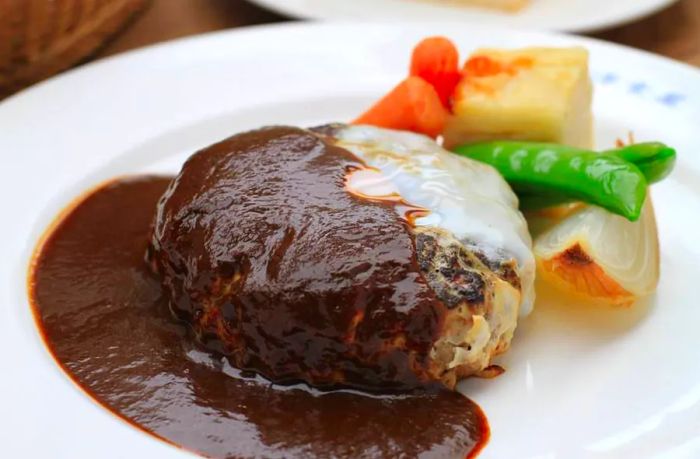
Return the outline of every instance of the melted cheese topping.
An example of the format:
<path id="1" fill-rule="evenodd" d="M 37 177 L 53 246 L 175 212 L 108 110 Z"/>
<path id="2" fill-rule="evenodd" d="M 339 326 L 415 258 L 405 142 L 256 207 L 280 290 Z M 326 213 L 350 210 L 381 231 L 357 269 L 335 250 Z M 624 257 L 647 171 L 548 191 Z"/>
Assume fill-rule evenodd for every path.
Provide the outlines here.
<path id="1" fill-rule="evenodd" d="M 415 226 L 435 226 L 449 231 L 463 243 L 475 245 L 490 258 L 512 257 L 517 261 L 522 287 L 521 316 L 531 312 L 534 299 L 535 262 L 532 252 L 532 243 L 525 220 L 519 211 L 517 198 L 500 174 L 490 166 L 458 156 L 443 149 L 428 137 L 408 132 L 396 131 L 366 126 L 349 126 L 340 129 L 336 134 L 338 145 L 354 153 L 371 168 L 367 172 L 351 174 L 347 184 L 354 193 L 372 198 L 399 197 L 405 203 L 428 211 L 413 219 Z"/>

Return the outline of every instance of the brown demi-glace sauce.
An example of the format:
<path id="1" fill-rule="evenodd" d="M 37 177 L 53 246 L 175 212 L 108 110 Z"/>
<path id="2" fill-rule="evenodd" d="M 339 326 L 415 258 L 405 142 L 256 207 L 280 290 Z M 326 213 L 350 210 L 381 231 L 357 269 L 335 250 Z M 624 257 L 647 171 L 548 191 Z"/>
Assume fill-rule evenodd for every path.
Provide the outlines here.
<path id="1" fill-rule="evenodd" d="M 210 457 L 407 457 L 467 457 L 477 454 L 489 437 L 488 423 L 478 406 L 458 393 L 442 390 L 409 395 L 369 396 L 350 391 L 320 392 L 302 386 L 282 387 L 235 371 L 225 358 L 204 350 L 191 339 L 188 329 L 173 320 L 158 279 L 153 277 L 144 260 L 150 228 L 157 202 L 170 182 L 170 178 L 136 177 L 115 181 L 92 192 L 62 218 L 47 236 L 36 255 L 29 281 L 37 319 L 46 342 L 60 365 L 78 385 L 104 406 L 132 424 L 171 443 Z"/>

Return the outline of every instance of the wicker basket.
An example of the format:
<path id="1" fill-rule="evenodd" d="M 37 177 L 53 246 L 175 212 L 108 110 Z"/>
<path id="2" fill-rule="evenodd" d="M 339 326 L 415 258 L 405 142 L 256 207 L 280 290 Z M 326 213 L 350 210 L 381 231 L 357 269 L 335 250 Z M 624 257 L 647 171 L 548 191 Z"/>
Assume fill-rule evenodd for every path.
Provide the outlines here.
<path id="1" fill-rule="evenodd" d="M 124 25 L 132 15 L 142 8 L 149 0 L 0 0 L 0 98 L 69 67 L 79 62 L 93 52 Z"/>

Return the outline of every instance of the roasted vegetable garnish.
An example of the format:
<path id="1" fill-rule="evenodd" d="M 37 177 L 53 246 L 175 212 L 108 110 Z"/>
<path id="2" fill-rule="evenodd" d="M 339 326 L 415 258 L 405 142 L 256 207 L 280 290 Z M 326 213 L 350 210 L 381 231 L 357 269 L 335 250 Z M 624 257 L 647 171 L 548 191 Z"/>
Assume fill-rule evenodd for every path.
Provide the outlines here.
<path id="1" fill-rule="evenodd" d="M 432 85 L 437 92 L 444 106 L 450 108 L 452 95 L 461 77 L 459 69 L 459 56 L 457 48 L 449 39 L 442 37 L 430 37 L 423 40 L 414 48 L 411 60 L 410 74 L 421 78 Z"/>
<path id="2" fill-rule="evenodd" d="M 444 128 L 449 113 L 442 103 L 439 95 L 433 86 L 421 78 L 413 76 L 407 78 L 381 99 L 366 112 L 354 121 L 353 124 L 363 124 L 386 128 L 404 130 L 421 133 L 434 138 L 440 134 Z"/>
<path id="3" fill-rule="evenodd" d="M 496 139 L 525 140 L 559 143 L 589 149 L 593 142 L 592 115 L 591 107 L 592 95 L 592 85 L 588 70 L 588 53 L 583 48 L 525 48 L 521 49 L 481 49 L 474 52 L 463 67 L 463 76 L 453 94 L 452 114 L 449 118 L 443 137 L 448 149 L 465 143 Z"/>
<path id="4" fill-rule="evenodd" d="M 446 125 L 452 100 L 452 94 L 461 77 L 459 70 L 459 57 L 457 49 L 451 41 L 443 37 L 430 37 L 421 41 L 413 50 L 410 68 L 410 76 L 404 80 L 353 122 L 353 124 L 363 124 L 392 129 L 406 130 L 427 135 L 434 138 L 442 134 Z"/>
<path id="5" fill-rule="evenodd" d="M 656 288 L 659 277 L 659 250 L 655 217 L 651 199 L 647 199 L 638 222 L 632 222 L 594 206 L 586 206 L 566 217 L 535 239 L 534 251 L 538 266 L 538 275 L 547 281 L 569 292 L 590 300 L 621 306 L 629 306 L 637 299 L 651 294 Z"/>

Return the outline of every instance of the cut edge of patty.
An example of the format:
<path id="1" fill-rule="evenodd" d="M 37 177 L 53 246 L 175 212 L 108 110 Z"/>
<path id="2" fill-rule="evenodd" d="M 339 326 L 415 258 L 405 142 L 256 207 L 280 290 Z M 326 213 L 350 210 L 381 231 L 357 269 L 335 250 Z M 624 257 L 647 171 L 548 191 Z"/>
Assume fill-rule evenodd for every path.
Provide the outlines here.
<path id="1" fill-rule="evenodd" d="M 441 332 L 430 353 L 433 377 L 452 389 L 459 380 L 470 376 L 477 375 L 491 365 L 492 358 L 508 349 L 517 324 L 521 296 L 519 279 L 513 268 L 515 261 L 510 259 L 495 260 L 487 257 L 474 245 L 461 242 L 447 231 L 433 227 L 415 227 L 413 231 L 416 239 L 416 251 L 419 265 L 427 282 L 447 308 Z"/>

